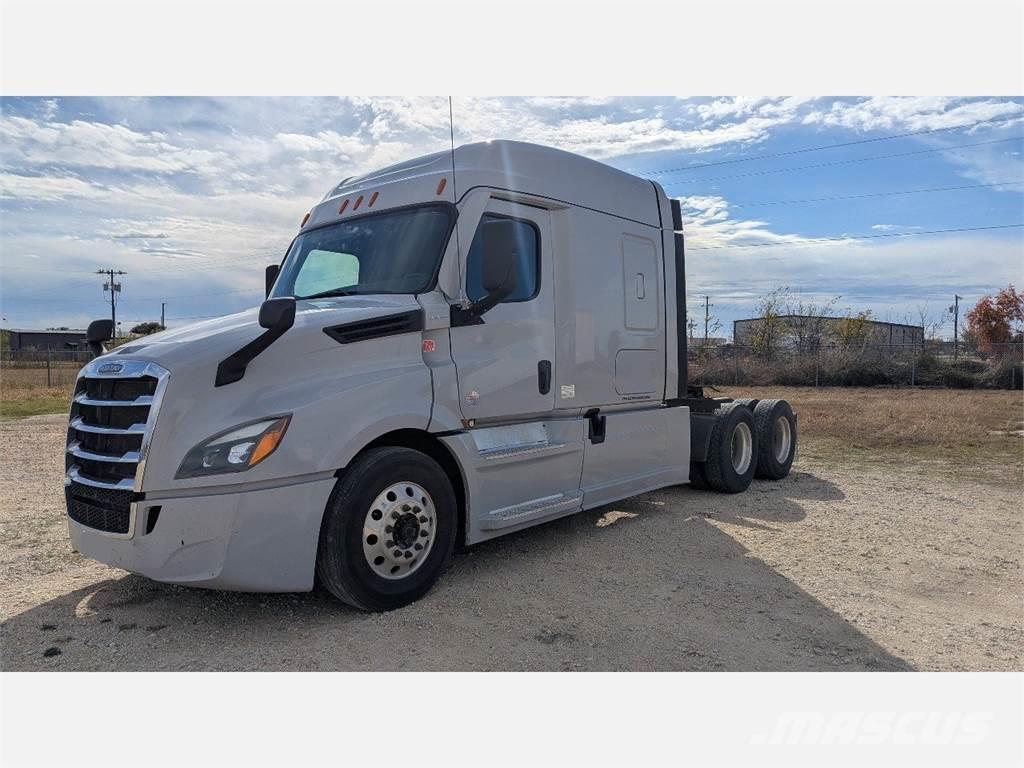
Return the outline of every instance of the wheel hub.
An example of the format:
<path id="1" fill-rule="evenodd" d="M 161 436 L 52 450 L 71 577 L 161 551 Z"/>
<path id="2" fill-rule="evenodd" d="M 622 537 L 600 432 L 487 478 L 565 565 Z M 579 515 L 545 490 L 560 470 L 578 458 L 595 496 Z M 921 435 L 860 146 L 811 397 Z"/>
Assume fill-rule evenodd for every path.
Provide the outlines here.
<path id="1" fill-rule="evenodd" d="M 412 547 L 417 541 L 419 537 L 420 527 L 418 520 L 415 514 L 408 513 L 401 516 L 396 522 L 394 529 L 394 540 L 398 546 L 404 549 Z"/>
<path id="2" fill-rule="evenodd" d="M 422 486 L 411 482 L 398 482 L 387 487 L 376 497 L 366 513 L 363 525 L 363 551 L 366 561 L 375 574 L 389 580 L 404 578 L 417 570 L 425 560 L 434 542 L 436 529 L 436 511 L 432 498 Z"/>

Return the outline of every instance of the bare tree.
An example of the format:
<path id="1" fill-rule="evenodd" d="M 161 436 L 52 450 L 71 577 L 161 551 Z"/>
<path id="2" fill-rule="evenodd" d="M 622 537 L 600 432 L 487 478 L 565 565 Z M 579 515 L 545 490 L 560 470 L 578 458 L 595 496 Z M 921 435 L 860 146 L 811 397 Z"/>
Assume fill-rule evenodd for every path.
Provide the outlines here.
<path id="1" fill-rule="evenodd" d="M 755 318 L 750 336 L 750 344 L 755 352 L 770 359 L 773 352 L 777 349 L 785 332 L 785 325 L 782 316 L 790 290 L 786 287 L 781 287 L 773 290 L 758 299 Z"/>
<path id="2" fill-rule="evenodd" d="M 866 348 L 871 331 L 870 323 L 872 319 L 870 310 L 864 310 L 852 315 L 848 309 L 847 314 L 839 319 L 834 325 L 833 332 L 837 342 L 844 350 L 860 353 Z"/>
<path id="3" fill-rule="evenodd" d="M 916 307 L 918 323 L 923 330 L 924 338 L 927 341 L 938 341 L 941 337 L 941 332 L 946 322 L 946 314 L 940 314 L 937 318 L 933 318 L 929 310 L 928 303 L 920 304 Z"/>
<path id="4" fill-rule="evenodd" d="M 841 297 L 837 296 L 822 302 L 805 299 L 802 292 L 786 295 L 786 314 L 792 316 L 786 321 L 787 328 L 794 336 L 797 350 L 801 352 L 817 352 L 821 347 L 835 311 L 835 306 Z"/>

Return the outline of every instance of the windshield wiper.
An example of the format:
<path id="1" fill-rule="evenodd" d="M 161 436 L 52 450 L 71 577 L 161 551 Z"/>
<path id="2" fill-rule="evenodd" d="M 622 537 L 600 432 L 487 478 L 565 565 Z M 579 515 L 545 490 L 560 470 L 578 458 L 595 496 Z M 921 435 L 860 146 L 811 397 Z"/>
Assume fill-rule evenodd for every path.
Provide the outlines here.
<path id="1" fill-rule="evenodd" d="M 320 292 L 307 296 L 297 297 L 298 300 L 304 300 L 321 298 L 347 296 L 357 295 L 362 292 L 346 289 L 338 288 Z"/>

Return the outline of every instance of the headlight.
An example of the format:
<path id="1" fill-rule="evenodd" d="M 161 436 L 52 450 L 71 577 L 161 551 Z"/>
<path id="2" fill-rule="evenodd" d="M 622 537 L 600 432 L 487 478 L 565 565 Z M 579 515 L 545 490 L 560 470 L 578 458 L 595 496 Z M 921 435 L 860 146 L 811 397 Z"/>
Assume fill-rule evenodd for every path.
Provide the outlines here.
<path id="1" fill-rule="evenodd" d="M 283 437 L 290 420 L 290 416 L 282 416 L 243 424 L 214 436 L 191 449 L 182 462 L 176 474 L 177 479 L 216 474 L 241 472 L 249 469 L 262 461 L 274 452 Z"/>

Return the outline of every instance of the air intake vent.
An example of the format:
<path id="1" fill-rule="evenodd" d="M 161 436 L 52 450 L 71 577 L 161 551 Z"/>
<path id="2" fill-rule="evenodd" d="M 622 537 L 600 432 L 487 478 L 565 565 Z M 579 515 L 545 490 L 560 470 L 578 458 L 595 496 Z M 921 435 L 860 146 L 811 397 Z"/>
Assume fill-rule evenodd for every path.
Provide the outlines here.
<path id="1" fill-rule="evenodd" d="M 339 343 L 347 344 L 395 335 L 421 331 L 423 327 L 423 310 L 412 310 L 412 311 L 324 328 L 324 332 Z"/>

